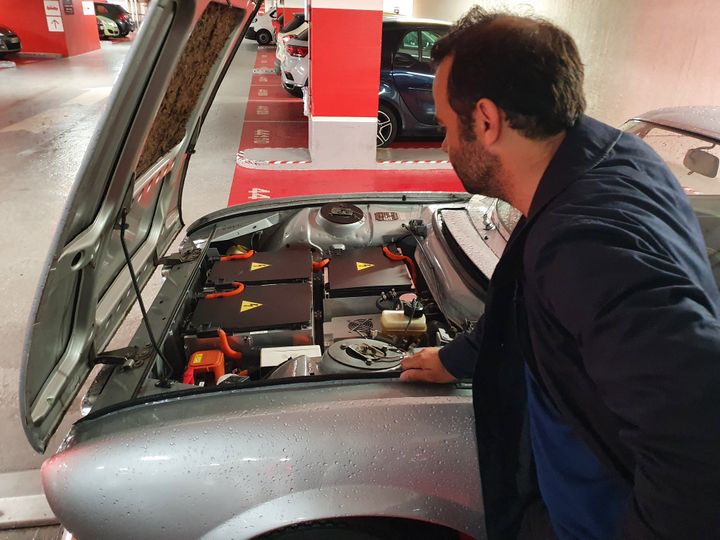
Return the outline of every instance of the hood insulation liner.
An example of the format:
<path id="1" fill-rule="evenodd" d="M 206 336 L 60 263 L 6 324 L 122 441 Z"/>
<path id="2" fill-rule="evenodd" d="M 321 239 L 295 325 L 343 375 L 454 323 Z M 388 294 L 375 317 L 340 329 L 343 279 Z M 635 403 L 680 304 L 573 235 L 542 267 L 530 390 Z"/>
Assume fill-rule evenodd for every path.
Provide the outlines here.
<path id="1" fill-rule="evenodd" d="M 230 35 L 243 20 L 244 10 L 215 3 L 210 3 L 193 30 L 167 90 L 144 147 L 136 171 L 136 178 L 140 176 L 183 139 L 189 118 L 196 106 L 209 74 L 228 41 Z"/>

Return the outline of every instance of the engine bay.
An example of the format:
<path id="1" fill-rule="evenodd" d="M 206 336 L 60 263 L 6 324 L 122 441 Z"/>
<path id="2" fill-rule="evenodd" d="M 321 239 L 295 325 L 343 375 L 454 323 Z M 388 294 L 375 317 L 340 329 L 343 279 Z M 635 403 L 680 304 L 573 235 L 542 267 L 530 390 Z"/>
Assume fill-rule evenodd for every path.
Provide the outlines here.
<path id="1" fill-rule="evenodd" d="M 300 210 L 286 216 L 266 216 L 251 227 L 217 228 L 208 240 L 198 276 L 184 302 L 178 322 L 164 349 L 174 351 L 172 380 L 181 380 L 184 385 L 210 386 L 289 377 L 399 371 L 402 358 L 422 347 L 441 346 L 451 340 L 458 332 L 467 329 L 449 321 L 440 310 L 417 263 L 416 254 L 428 235 L 429 223 L 422 205 L 386 207 L 338 202 Z"/>

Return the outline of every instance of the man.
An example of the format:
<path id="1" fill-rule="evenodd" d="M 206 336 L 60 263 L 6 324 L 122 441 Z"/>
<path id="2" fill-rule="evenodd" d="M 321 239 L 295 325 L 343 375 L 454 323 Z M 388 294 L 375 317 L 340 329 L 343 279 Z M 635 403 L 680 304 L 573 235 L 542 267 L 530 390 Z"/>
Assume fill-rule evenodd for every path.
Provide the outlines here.
<path id="1" fill-rule="evenodd" d="M 659 157 L 640 140 L 583 115 L 583 67 L 572 37 L 548 22 L 473 9 L 432 49 L 437 72 L 433 90 L 437 117 L 447 131 L 443 146 L 467 191 L 505 199 L 524 214 L 491 278 L 484 315 L 475 328 L 442 349 L 428 349 L 403 361 L 404 380 L 447 382 L 474 374 L 473 395 L 488 538 L 656 539 L 720 538 L 720 296 L 711 272 L 699 226 L 681 187 Z"/>

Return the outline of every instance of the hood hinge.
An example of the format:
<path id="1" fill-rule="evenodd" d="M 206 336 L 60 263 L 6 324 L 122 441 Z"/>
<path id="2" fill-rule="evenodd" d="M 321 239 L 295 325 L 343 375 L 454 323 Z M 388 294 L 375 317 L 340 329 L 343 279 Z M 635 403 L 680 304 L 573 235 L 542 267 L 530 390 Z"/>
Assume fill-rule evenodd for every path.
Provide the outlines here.
<path id="1" fill-rule="evenodd" d="M 119 371 L 124 371 L 141 367 L 148 360 L 152 357 L 153 348 L 150 344 L 143 347 L 132 346 L 112 351 L 107 351 L 98 355 L 89 363 L 93 366 L 100 364 L 119 366 Z"/>
<path id="2" fill-rule="evenodd" d="M 176 253 L 159 258 L 156 263 L 156 266 L 162 265 L 165 266 L 174 266 L 176 265 L 194 261 L 200 256 L 202 250 L 198 248 L 193 248 L 193 249 Z"/>

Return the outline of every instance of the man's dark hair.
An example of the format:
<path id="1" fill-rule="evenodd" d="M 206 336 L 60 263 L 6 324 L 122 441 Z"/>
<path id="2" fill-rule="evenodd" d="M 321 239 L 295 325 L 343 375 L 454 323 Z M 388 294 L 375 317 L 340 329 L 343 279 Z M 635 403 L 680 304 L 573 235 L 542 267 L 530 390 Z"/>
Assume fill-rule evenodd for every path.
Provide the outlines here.
<path id="1" fill-rule="evenodd" d="M 448 97 L 450 105 L 460 118 L 464 138 L 474 139 L 473 124 L 473 112 L 478 99 L 488 98 L 504 111 L 510 126 L 529 138 L 542 139 L 559 133 L 573 125 L 586 108 L 583 90 L 583 67 L 575 42 L 569 34 L 549 22 L 537 18 L 521 17 L 502 12 L 489 12 L 476 5 L 454 25 L 448 34 L 436 42 L 432 50 L 432 59 L 436 65 L 451 55 L 453 60 L 448 82 Z"/>

